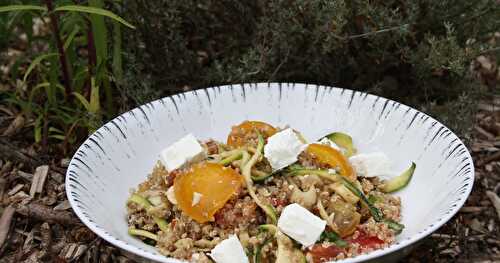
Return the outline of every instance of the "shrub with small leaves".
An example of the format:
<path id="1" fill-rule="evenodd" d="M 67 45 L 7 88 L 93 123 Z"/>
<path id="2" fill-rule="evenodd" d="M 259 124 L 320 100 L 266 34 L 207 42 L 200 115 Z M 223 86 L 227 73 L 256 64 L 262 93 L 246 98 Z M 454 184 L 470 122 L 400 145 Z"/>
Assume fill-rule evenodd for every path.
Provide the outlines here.
<path id="1" fill-rule="evenodd" d="M 495 48 L 485 44 L 484 39 L 499 28 L 500 4 L 494 0 L 466 1 L 462 0 L 370 1 L 321 0 L 195 1 L 130 0 L 123 3 L 122 15 L 137 25 L 137 30 L 129 34 L 126 48 L 130 64 L 128 75 L 136 79 L 147 79 L 148 92 L 142 92 L 141 97 L 148 98 L 175 93 L 184 90 L 186 86 L 196 88 L 228 83 L 268 81 L 303 82 L 331 85 L 365 91 L 381 95 L 416 106 L 449 121 L 453 125 L 463 123 L 452 120 L 454 116 L 446 116 L 438 109 L 444 105 L 456 105 L 456 101 L 474 100 L 481 90 L 477 81 L 470 76 L 469 67 L 471 60 L 486 49 Z M 132 82 L 123 88 L 137 103 L 144 102 L 136 98 L 136 84 Z M 467 110 L 462 114 L 469 114 L 474 110 Z"/>

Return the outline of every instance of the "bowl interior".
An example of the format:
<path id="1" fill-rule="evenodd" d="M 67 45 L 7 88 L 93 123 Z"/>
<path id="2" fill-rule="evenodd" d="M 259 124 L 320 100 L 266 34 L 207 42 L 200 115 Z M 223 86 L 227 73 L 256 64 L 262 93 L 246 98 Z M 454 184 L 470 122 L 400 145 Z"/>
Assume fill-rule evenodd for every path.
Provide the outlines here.
<path id="1" fill-rule="evenodd" d="M 400 103 L 364 93 L 339 88 L 301 84 L 261 83 L 218 87 L 184 93 L 152 102 L 128 112 L 107 123 L 85 141 L 73 157 L 67 173 L 66 187 L 68 196 L 73 208 L 82 221 L 99 235 L 115 245 L 154 260 L 165 262 L 179 262 L 160 255 L 156 250 L 129 236 L 127 232 L 125 203 L 131 189 L 144 180 L 158 159 L 158 152 L 189 132 L 202 140 L 211 138 L 224 141 L 232 126 L 244 120 L 261 120 L 280 127 L 288 125 L 302 132 L 309 141 L 313 141 L 333 131 L 342 131 L 351 135 L 359 152 L 383 151 L 392 159 L 395 171 L 404 171 L 412 161 L 416 162 L 417 168 L 410 185 L 395 195 L 401 196 L 403 221 L 406 227 L 397 239 L 397 243 L 388 248 L 344 261 L 351 262 L 372 258 L 397 250 L 429 234 L 448 220 L 462 205 L 472 188 L 474 169 L 469 152 L 453 132 L 429 116 Z"/>

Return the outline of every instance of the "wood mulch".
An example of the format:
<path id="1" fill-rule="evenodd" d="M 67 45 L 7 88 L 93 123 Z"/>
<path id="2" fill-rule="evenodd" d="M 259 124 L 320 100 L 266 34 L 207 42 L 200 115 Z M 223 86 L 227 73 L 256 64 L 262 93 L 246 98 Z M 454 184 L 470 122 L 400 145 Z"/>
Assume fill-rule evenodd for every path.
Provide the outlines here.
<path id="1" fill-rule="evenodd" d="M 64 186 L 64 174 L 69 161 L 68 157 L 55 159 L 38 154 L 35 146 L 22 144 L 23 128 L 17 128 L 21 137 L 9 135 L 0 136 L 0 262 L 140 262 L 144 260 L 111 245 L 98 237 L 81 223 L 72 211 L 66 197 Z M 487 103 L 482 103 L 477 117 L 477 122 L 473 132 L 474 136 L 469 146 L 475 160 L 476 174 L 473 192 L 460 212 L 441 228 L 422 242 L 405 260 L 409 262 L 500 262 L 500 180 L 500 99 Z M 9 120 L 0 125 L 0 134 L 4 134 L 16 117 L 10 116 L 0 109 L 0 119 Z"/>

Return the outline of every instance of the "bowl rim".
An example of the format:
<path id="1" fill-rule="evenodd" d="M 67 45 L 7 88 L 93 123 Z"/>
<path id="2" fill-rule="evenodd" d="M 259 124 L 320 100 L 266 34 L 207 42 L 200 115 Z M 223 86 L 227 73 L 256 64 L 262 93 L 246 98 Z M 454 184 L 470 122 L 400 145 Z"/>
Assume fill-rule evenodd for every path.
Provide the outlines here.
<path id="1" fill-rule="evenodd" d="M 470 171 L 466 173 L 470 179 L 464 191 L 458 195 L 461 198 L 456 199 L 455 204 L 441 217 L 437 221 L 433 222 L 418 233 L 403 240 L 398 241 L 385 248 L 375 250 L 366 254 L 362 254 L 354 257 L 330 262 L 349 263 L 360 262 L 381 257 L 405 248 L 423 239 L 435 231 L 451 219 L 465 203 L 471 192 L 474 184 L 475 170 L 473 159 L 469 150 L 463 142 L 454 132 L 439 121 L 427 114 L 405 104 L 383 97 L 360 91 L 332 86 L 326 85 L 311 84 L 295 82 L 291 83 L 283 82 L 252 82 L 248 83 L 241 83 L 213 86 L 192 90 L 163 97 L 141 105 L 122 113 L 104 124 L 86 139 L 75 152 L 76 153 L 81 150 L 84 144 L 97 133 L 103 129 L 105 125 L 147 104 L 158 103 L 162 100 L 170 97 L 179 95 L 183 96 L 204 90 L 206 92 L 217 89 L 232 89 L 239 86 L 243 90 L 250 85 L 270 87 L 272 85 L 288 85 L 288 87 L 292 87 L 296 85 L 304 85 L 304 88 L 315 87 L 317 88 L 322 87 L 343 91 L 351 91 L 353 94 L 358 93 L 368 97 L 385 99 L 389 102 L 399 103 L 400 105 L 424 115 L 437 124 L 449 130 L 454 137 L 458 140 L 458 145 L 462 145 L 466 148 L 465 156 L 470 164 Z M 65 185 L 66 195 L 73 210 L 80 220 L 90 229 L 100 237 L 117 247 L 145 258 L 160 262 L 177 263 L 186 261 L 162 255 L 156 252 L 150 252 L 115 237 L 91 220 L 89 218 L 75 199 L 77 197 L 71 194 L 74 188 L 70 183 L 69 176 L 71 172 L 74 161 L 75 155 L 73 155 L 67 169 L 65 177 Z"/>

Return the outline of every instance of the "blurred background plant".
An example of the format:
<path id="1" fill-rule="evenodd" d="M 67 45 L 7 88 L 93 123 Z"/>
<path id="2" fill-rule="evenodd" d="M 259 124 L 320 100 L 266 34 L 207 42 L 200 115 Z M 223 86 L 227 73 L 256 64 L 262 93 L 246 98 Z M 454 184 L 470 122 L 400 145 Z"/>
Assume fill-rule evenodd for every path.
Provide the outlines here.
<path id="1" fill-rule="evenodd" d="M 371 1 L 357 0 L 299 0 L 219 1 L 171 0 L 125 0 L 121 14 L 138 28 L 125 36 L 126 70 L 128 77 L 123 90 L 127 97 L 140 104 L 156 97 L 181 91 L 188 88 L 231 83 L 267 81 L 302 82 L 337 86 L 369 92 L 407 103 L 438 117 L 462 135 L 466 135 L 471 127 L 472 114 L 478 98 L 495 87 L 497 80 L 483 86 L 471 73 L 470 68 L 475 66 L 475 58 L 483 54 L 498 59 L 500 36 L 493 36 L 500 27 L 500 3 L 495 0 L 466 1 L 462 0 Z M 493 75 L 495 80 L 498 72 L 495 67 Z"/>
<path id="2" fill-rule="evenodd" d="M 2 67 L 2 104 L 14 109 L 11 126 L 30 127 L 31 138 L 45 149 L 49 142 L 68 153 L 68 145 L 76 145 L 104 121 L 128 109 L 156 98 L 192 89 L 228 83 L 271 81 L 302 82 L 351 88 L 380 95 L 412 105 L 438 118 L 466 138 L 471 128 L 477 100 L 496 90 L 499 72 L 494 63 L 499 57 L 500 3 L 495 0 L 466 1 L 462 0 L 371 1 L 357 0 L 260 0 L 256 1 L 212 0 L 205 1 L 185 0 L 59 0 L 5 0 L 0 15 L 0 56 L 6 59 Z M 138 28 L 129 31 L 131 24 Z M 476 75 L 483 74 L 480 80 Z"/>
<path id="3" fill-rule="evenodd" d="M 7 56 L 16 49 L 8 49 L 10 44 L 21 44 L 19 56 L 10 56 L 10 64 L 4 65 L 3 71 L 7 73 L 5 81 L 13 88 L 5 90 L 0 96 L 10 109 L 15 108 L 15 117 L 8 129 L 3 133 L 14 133 L 16 128 L 31 127 L 33 140 L 42 147 L 43 153 L 52 148 L 67 153 L 70 145 L 100 126 L 103 119 L 114 116 L 117 111 L 115 89 L 119 86 L 123 75 L 121 53 L 121 34 L 122 26 L 133 28 L 133 26 L 112 12 L 104 9 L 105 0 L 90 0 L 86 3 L 75 1 L 56 1 L 51 0 L 37 1 L 14 1 L 8 0 L 0 9 L 1 46 L 3 50 L 7 49 Z M 49 142 L 58 147 L 48 147 Z M 20 36 L 22 42 L 13 37 Z"/>

